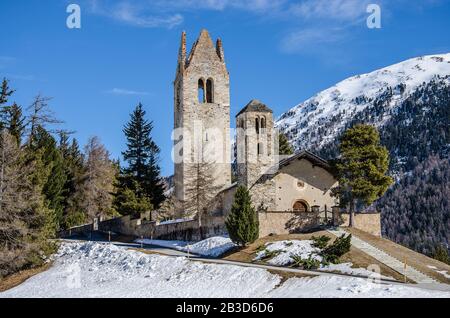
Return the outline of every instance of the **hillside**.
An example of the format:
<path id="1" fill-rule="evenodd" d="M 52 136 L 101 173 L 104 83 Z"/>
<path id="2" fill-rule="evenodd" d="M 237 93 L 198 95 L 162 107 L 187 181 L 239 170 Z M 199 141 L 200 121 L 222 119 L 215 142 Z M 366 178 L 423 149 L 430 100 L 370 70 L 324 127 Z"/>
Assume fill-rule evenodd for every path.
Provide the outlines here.
<path id="1" fill-rule="evenodd" d="M 391 156 L 390 173 L 396 177 L 397 184 L 375 205 L 382 212 L 383 232 L 386 237 L 431 256 L 438 245 L 448 246 L 450 229 L 449 217 L 450 213 L 450 182 L 445 171 L 448 164 L 434 164 L 432 170 L 433 179 L 423 171 L 431 166 L 425 162 L 448 159 L 450 143 L 450 53 L 416 58 L 366 74 L 353 77 L 343 81 L 295 107 L 280 117 L 275 125 L 285 133 L 296 149 L 309 149 L 328 159 L 336 157 L 339 137 L 343 131 L 356 123 L 368 123 L 377 126 L 380 131 L 382 142 L 389 149 Z"/>

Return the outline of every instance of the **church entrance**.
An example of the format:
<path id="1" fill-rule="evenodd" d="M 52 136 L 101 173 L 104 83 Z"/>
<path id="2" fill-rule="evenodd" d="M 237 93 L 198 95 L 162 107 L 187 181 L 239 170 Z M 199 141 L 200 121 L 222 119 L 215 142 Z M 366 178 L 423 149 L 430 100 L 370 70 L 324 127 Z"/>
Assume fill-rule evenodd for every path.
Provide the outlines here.
<path id="1" fill-rule="evenodd" d="M 295 202 L 293 207 L 293 211 L 299 213 L 304 213 L 308 212 L 308 206 L 306 202 L 302 200 L 299 200 Z"/>

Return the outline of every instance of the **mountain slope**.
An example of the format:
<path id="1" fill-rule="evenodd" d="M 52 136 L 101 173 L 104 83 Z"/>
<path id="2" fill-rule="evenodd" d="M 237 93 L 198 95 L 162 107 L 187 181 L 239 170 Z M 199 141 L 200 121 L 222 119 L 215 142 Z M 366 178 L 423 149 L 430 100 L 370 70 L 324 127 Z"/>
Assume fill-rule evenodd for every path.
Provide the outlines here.
<path id="1" fill-rule="evenodd" d="M 436 76 L 444 77 L 450 75 L 450 53 L 448 54 L 428 56 L 411 59 L 367 74 L 355 76 L 345 80 L 296 106 L 281 116 L 276 123 L 277 128 L 287 136 L 296 149 L 307 149 L 316 150 L 320 149 L 328 143 L 333 141 L 345 127 L 347 123 L 353 120 L 356 115 L 369 107 L 373 107 L 379 101 L 390 95 L 390 100 L 383 112 L 381 120 L 373 123 L 378 126 L 383 125 L 401 104 L 407 98 L 420 86 L 431 81 Z"/>
<path id="2" fill-rule="evenodd" d="M 413 59 L 371 73 L 350 78 L 319 94 L 282 115 L 277 122 L 277 127 L 286 134 L 296 149 L 308 149 L 328 159 L 335 158 L 338 154 L 338 146 L 339 138 L 343 131 L 357 123 L 368 123 L 377 126 L 380 132 L 382 142 L 388 149 L 391 155 L 390 174 L 396 177 L 396 184 L 374 205 L 382 214 L 382 224 L 383 234 L 395 242 L 403 244 L 420 252 L 431 255 L 439 245 L 449 247 L 450 239 L 450 181 L 447 174 L 450 145 L 450 53 Z"/>

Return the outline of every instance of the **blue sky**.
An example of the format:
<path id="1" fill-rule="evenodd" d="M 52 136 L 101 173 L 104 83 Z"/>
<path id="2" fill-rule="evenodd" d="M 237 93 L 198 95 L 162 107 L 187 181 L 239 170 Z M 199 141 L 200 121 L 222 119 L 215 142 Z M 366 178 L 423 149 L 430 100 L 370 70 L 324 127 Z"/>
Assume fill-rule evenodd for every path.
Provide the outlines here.
<path id="1" fill-rule="evenodd" d="M 141 101 L 154 123 L 154 137 L 162 149 L 160 165 L 165 176 L 173 172 L 170 136 L 173 124 L 173 82 L 180 36 L 183 29 L 187 32 L 189 49 L 202 28 L 207 28 L 214 38 L 221 37 L 224 43 L 225 55 L 231 78 L 231 118 L 251 99 L 258 98 L 271 107 L 277 116 L 320 91 L 350 76 L 371 71 L 416 56 L 450 52 L 450 1 L 440 0 L 299 0 L 295 1 L 281 0 L 139 0 L 70 0 L 1 0 L 0 5 L 0 17 L 2 32 L 2 42 L 0 46 L 0 77 L 7 77 L 17 91 L 13 99 L 26 108 L 37 93 L 53 97 L 51 105 L 58 117 L 65 121 L 64 128 L 77 131 L 75 136 L 83 145 L 90 136 L 98 135 L 115 158 L 119 158 L 125 144 L 122 128 L 136 104 Z M 66 8 L 71 2 L 81 6 L 81 29 L 67 29 L 66 24 Z M 370 2 L 381 5 L 382 29 L 368 29 L 366 8 Z"/>

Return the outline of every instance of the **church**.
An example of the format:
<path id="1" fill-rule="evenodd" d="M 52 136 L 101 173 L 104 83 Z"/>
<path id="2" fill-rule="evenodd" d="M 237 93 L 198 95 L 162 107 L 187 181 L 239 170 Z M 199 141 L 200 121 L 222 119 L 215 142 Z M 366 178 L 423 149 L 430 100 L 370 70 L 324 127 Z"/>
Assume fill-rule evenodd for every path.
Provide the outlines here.
<path id="1" fill-rule="evenodd" d="M 231 143 L 230 84 L 230 75 L 227 69 L 222 41 L 218 39 L 214 44 L 208 32 L 204 29 L 188 54 L 186 47 L 186 32 L 182 34 L 174 87 L 174 153 L 175 169 L 174 182 L 175 186 L 174 195 L 179 202 L 188 202 L 200 197 L 205 207 L 201 218 L 220 218 L 224 222 L 231 209 L 235 192 L 238 186 L 244 186 L 249 189 L 253 204 L 259 216 L 260 230 L 260 237 L 272 234 L 285 234 L 313 229 L 328 211 L 331 216 L 331 209 L 339 203 L 331 194 L 331 189 L 336 186 L 337 182 L 327 161 L 308 151 L 301 151 L 290 156 L 280 156 L 278 150 L 278 133 L 274 126 L 273 113 L 269 106 L 256 99 L 252 100 L 235 115 L 235 141 Z M 199 191 L 207 191 L 207 201 L 204 194 Z"/>

